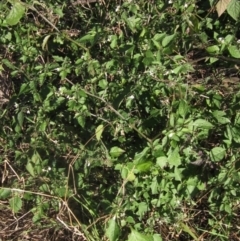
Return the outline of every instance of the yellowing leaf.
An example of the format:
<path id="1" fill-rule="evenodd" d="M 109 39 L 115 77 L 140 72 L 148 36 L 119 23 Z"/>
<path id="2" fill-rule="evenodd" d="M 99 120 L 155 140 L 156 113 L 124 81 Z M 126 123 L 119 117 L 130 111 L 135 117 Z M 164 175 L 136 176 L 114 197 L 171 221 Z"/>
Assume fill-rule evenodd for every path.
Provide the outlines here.
<path id="1" fill-rule="evenodd" d="M 101 136 L 104 129 L 104 127 L 102 124 L 100 125 L 96 128 L 95 134 L 98 141 L 101 139 Z"/>
<path id="2" fill-rule="evenodd" d="M 227 8 L 229 4 L 231 1 L 232 0 L 219 0 L 217 4 L 216 3 L 216 8 L 218 15 L 219 18 Z"/>

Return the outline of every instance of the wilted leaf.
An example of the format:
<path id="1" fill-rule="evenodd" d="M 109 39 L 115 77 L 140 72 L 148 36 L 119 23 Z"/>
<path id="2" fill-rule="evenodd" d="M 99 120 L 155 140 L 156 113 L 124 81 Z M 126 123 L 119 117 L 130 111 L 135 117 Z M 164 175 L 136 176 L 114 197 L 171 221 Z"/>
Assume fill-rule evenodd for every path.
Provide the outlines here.
<path id="1" fill-rule="evenodd" d="M 231 1 L 232 0 L 219 0 L 217 4 L 216 3 L 216 8 L 218 15 L 219 18 L 225 10 L 226 10 L 228 6 Z"/>

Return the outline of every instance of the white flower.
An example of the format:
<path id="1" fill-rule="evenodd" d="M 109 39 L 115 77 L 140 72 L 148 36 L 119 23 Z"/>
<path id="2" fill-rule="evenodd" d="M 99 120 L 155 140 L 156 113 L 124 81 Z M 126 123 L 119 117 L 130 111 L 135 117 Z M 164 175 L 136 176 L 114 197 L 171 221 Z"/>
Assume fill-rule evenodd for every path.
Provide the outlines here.
<path id="1" fill-rule="evenodd" d="M 14 105 L 15 108 L 18 108 L 19 106 L 18 102 L 17 104 L 16 102 Z"/>
<path id="2" fill-rule="evenodd" d="M 168 3 L 171 4 L 174 2 L 171 0 L 169 0 Z"/>
<path id="3" fill-rule="evenodd" d="M 237 43 L 240 44 L 240 39 L 239 40 L 238 38 Z"/>
<path id="4" fill-rule="evenodd" d="M 221 37 L 219 37 L 218 40 L 220 43 L 224 43 L 224 39 Z"/>
<path id="5" fill-rule="evenodd" d="M 129 99 L 134 99 L 134 95 L 132 95 L 127 98 Z"/>
<path id="6" fill-rule="evenodd" d="M 28 108 L 27 113 L 28 114 L 30 114 L 30 110 Z"/>
<path id="7" fill-rule="evenodd" d="M 115 11 L 118 12 L 119 12 L 120 8 L 119 4 L 118 6 L 117 6 Z"/>
<path id="8" fill-rule="evenodd" d="M 186 2 L 184 6 L 186 9 L 188 6 L 188 4 Z"/>

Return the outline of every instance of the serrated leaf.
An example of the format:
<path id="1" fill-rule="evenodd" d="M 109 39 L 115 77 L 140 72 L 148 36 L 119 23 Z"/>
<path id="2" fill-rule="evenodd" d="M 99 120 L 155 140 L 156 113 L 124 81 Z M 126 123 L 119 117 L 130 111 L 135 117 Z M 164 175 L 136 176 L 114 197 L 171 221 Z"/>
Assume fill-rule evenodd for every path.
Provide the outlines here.
<path id="1" fill-rule="evenodd" d="M 101 139 L 102 133 L 104 129 L 104 127 L 102 124 L 97 127 L 95 132 L 96 138 L 98 141 Z"/>
<path id="2" fill-rule="evenodd" d="M 20 1 L 18 2 L 15 1 L 13 4 L 13 5 L 7 17 L 6 18 L 6 22 L 7 24 L 12 26 L 17 24 L 23 16 L 25 12 L 25 8 L 24 6 Z"/>
<path id="3" fill-rule="evenodd" d="M 153 241 L 153 237 L 145 235 L 140 233 L 135 230 L 132 229 L 130 235 L 129 233 L 128 240 L 126 241 Z"/>
<path id="4" fill-rule="evenodd" d="M 122 149 L 118 147 L 112 147 L 110 151 L 111 158 L 112 157 L 118 157 L 124 153 L 125 151 Z"/>
<path id="5" fill-rule="evenodd" d="M 225 156 L 226 152 L 226 150 L 224 148 L 220 147 L 215 147 L 211 150 L 210 154 L 211 160 L 215 162 L 221 161 Z"/>
<path id="6" fill-rule="evenodd" d="M 162 41 L 162 46 L 165 47 L 169 45 L 173 40 L 175 38 L 175 34 L 170 35 L 165 37 L 164 38 Z"/>
<path id="7" fill-rule="evenodd" d="M 20 197 L 19 196 L 16 196 L 12 197 L 9 201 L 10 206 L 13 212 L 16 213 L 20 210 L 21 210 L 22 206 L 22 201 Z"/>
<path id="8" fill-rule="evenodd" d="M 240 50 L 236 47 L 238 46 L 229 46 L 228 49 L 229 52 L 232 57 L 236 58 L 240 58 Z"/>
<path id="9" fill-rule="evenodd" d="M 228 3 L 227 11 L 230 16 L 236 21 L 238 21 L 240 17 L 240 2 L 237 0 L 231 0 L 229 4 Z"/>
<path id="10" fill-rule="evenodd" d="M 173 166 L 177 167 L 178 166 L 181 164 L 181 159 L 179 154 L 179 150 L 178 148 L 174 148 L 176 149 L 169 155 L 168 160 L 170 165 Z"/>
<path id="11" fill-rule="evenodd" d="M 198 120 L 194 121 L 193 126 L 195 126 L 199 128 L 205 129 L 209 129 L 213 128 L 213 125 L 209 122 L 203 119 L 196 119 Z"/>
<path id="12" fill-rule="evenodd" d="M 166 167 L 168 163 L 168 161 L 167 157 L 163 156 L 159 157 L 157 159 L 157 165 L 161 167 L 162 168 Z"/>
<path id="13" fill-rule="evenodd" d="M 114 219 L 110 219 L 108 222 L 108 227 L 107 227 L 105 235 L 108 237 L 109 241 L 116 241 L 118 238 L 120 233 L 120 229 L 115 219 L 113 218 Z"/>
<path id="14" fill-rule="evenodd" d="M 226 10 L 228 6 L 231 1 L 232 0 L 219 0 L 217 4 L 216 3 L 216 8 L 218 15 L 219 18 L 225 10 Z"/>

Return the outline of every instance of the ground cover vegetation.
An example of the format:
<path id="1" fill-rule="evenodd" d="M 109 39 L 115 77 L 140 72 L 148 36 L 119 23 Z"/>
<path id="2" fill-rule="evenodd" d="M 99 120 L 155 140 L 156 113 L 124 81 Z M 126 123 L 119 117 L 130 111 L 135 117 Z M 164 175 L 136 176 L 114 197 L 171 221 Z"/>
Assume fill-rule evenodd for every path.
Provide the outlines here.
<path id="1" fill-rule="evenodd" d="M 82 1 L 56 0 L 38 1 L 2 0 L 0 6 L 0 84 L 1 88 L 0 129 L 0 166 L 1 170 L 0 205 L 0 240 L 118 240 L 141 241 L 180 240 L 240 240 L 239 223 L 240 114 L 239 67 L 240 60 L 239 31 L 240 2 L 236 0 L 213 1 L 179 0 L 172 1 L 154 0 L 102 0 Z"/>

